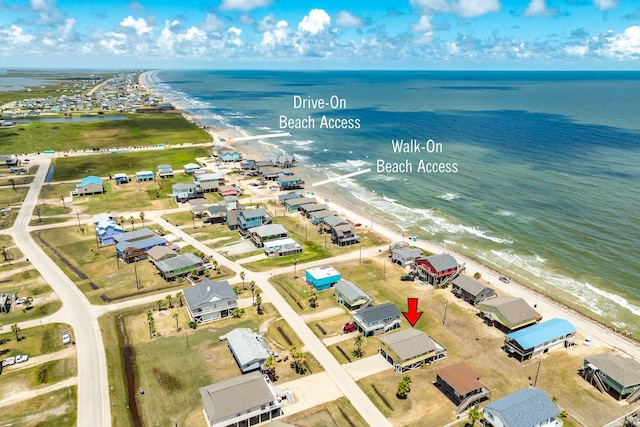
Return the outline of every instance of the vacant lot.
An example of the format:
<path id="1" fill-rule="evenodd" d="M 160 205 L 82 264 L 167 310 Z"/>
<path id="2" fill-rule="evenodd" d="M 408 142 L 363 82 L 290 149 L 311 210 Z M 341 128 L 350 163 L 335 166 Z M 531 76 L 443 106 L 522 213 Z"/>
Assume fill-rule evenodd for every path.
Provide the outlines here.
<path id="1" fill-rule="evenodd" d="M 33 427 L 72 427 L 76 425 L 77 415 L 77 386 L 64 388 L 23 401 L 14 403 L 9 406 L 2 407 L 2 419 L 0 422 L 0 427 L 18 426 Z"/>
<path id="2" fill-rule="evenodd" d="M 320 426 L 327 427 L 367 427 L 366 423 L 346 398 L 343 397 L 336 400 L 301 412 L 290 416 L 286 416 L 280 421 L 303 427 L 316 427 Z"/>
<path id="3" fill-rule="evenodd" d="M 49 315 L 55 312 L 63 305 L 55 293 L 47 283 L 40 275 L 38 271 L 34 269 L 27 269 L 8 276 L 3 275 L 0 281 L 0 292 L 16 293 L 18 298 L 23 297 L 29 297 L 33 299 L 30 307 L 28 308 L 23 304 L 13 304 L 9 313 L 3 313 L 0 317 L 2 324 L 7 325 Z"/>
<path id="4" fill-rule="evenodd" d="M 12 332 L 9 325 L 4 326 L 0 335 L 0 348 L 3 358 L 24 354 L 33 357 L 58 351 L 64 348 L 61 336 L 63 330 L 71 330 L 70 326 L 65 324 L 46 324 L 41 326 L 20 330 L 18 334 L 20 340 L 16 342 L 16 337 L 14 332 Z"/>

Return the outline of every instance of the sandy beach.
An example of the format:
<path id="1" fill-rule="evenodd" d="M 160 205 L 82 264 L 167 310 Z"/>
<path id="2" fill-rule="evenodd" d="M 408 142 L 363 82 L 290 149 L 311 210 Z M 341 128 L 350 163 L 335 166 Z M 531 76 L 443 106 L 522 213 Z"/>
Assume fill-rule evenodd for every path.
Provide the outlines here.
<path id="1" fill-rule="evenodd" d="M 592 346 L 614 349 L 640 360 L 640 348 L 636 340 L 615 331 L 553 300 L 551 296 L 544 295 L 512 280 L 507 285 L 499 280 L 500 274 L 493 270 L 459 253 L 433 243 L 419 239 L 411 244 L 420 248 L 429 253 L 448 253 L 455 257 L 459 263 L 466 266 L 465 274 L 472 276 L 476 273 L 480 273 L 481 281 L 494 288 L 499 294 L 510 295 L 523 298 L 543 316 L 543 320 L 554 318 L 563 318 L 572 323 L 577 329 L 577 339 L 581 341 L 587 337 L 591 338 Z M 392 242 L 403 241 L 409 241 L 410 237 L 392 229 L 384 224 L 377 222 L 373 217 L 346 207 L 345 204 L 323 194 L 322 187 L 312 187 L 306 182 L 307 196 L 315 197 L 319 202 L 326 203 L 334 210 L 354 223 L 358 223 L 384 236 Z M 258 159 L 263 155 L 258 150 L 252 149 L 246 144 L 234 144 L 233 140 L 223 136 L 227 144 L 242 152 L 244 157 Z M 251 193 L 255 200 L 277 197 L 280 192 L 271 192 L 251 187 L 245 186 L 244 190 Z M 185 111 L 183 106 L 171 99 L 166 99 L 195 121 L 200 122 L 198 117 Z M 154 91 L 147 80 L 149 71 L 141 75 L 140 82 L 147 90 Z M 221 130 L 207 129 L 216 142 L 220 136 L 225 134 Z M 348 203 L 349 194 L 339 194 L 338 196 Z M 594 347 L 594 353 L 598 351 Z"/>

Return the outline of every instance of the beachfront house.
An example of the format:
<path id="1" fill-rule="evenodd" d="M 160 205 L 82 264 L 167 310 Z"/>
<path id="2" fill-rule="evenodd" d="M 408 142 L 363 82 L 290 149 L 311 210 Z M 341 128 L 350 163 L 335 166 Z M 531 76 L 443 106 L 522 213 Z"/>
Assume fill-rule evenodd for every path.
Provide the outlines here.
<path id="1" fill-rule="evenodd" d="M 319 225 L 323 223 L 325 219 L 331 216 L 336 216 L 335 212 L 328 210 L 319 210 L 321 211 L 317 211 L 309 213 L 309 218 L 310 222 L 314 225 Z"/>
<path id="2" fill-rule="evenodd" d="M 491 325 L 496 325 L 501 329 L 509 332 L 517 330 L 533 324 L 541 320 L 541 316 L 521 298 L 510 296 L 498 296 L 498 297 L 483 301 L 477 306 L 487 323 Z"/>
<path id="3" fill-rule="evenodd" d="M 125 184 L 129 183 L 129 178 L 127 174 L 125 173 L 116 173 L 114 176 L 115 183 L 118 185 Z"/>
<path id="4" fill-rule="evenodd" d="M 252 426 L 266 422 L 281 415 L 283 403 L 270 380 L 259 372 L 253 372 L 206 386 L 199 389 L 204 411 L 207 427 L 225 427 Z"/>
<path id="5" fill-rule="evenodd" d="M 71 195 L 74 196 L 90 195 L 97 194 L 101 194 L 105 192 L 105 187 L 103 184 L 102 178 L 95 176 L 89 176 L 81 180 L 80 184 L 77 184 Z"/>
<path id="6" fill-rule="evenodd" d="M 480 374 L 468 365 L 461 362 L 442 368 L 436 372 L 436 385 L 440 391 L 448 397 L 457 407 L 455 413 L 458 414 L 486 399 L 490 399 L 491 391 L 479 382 Z"/>
<path id="7" fill-rule="evenodd" d="M 200 169 L 200 165 L 199 165 L 195 163 L 189 163 L 183 166 L 183 170 L 186 175 L 193 175 L 196 170 Z"/>
<path id="8" fill-rule="evenodd" d="M 192 320 L 197 323 L 205 323 L 225 318 L 231 316 L 234 309 L 238 308 L 237 296 L 227 280 L 218 282 L 205 278 L 197 285 L 183 289 L 185 299 L 189 314 Z"/>
<path id="9" fill-rule="evenodd" d="M 304 187 L 304 181 L 296 175 L 289 175 L 281 174 L 277 176 L 276 181 L 278 185 L 280 190 L 284 190 L 301 189 Z"/>
<path id="10" fill-rule="evenodd" d="M 270 257 L 278 257 L 292 255 L 302 253 L 303 248 L 300 244 L 291 238 L 286 238 L 277 240 L 265 241 L 263 244 L 264 250 L 266 255 Z"/>
<path id="11" fill-rule="evenodd" d="M 497 296 L 495 290 L 484 285 L 475 279 L 465 275 L 461 274 L 452 281 L 452 293 L 467 302 L 475 306 L 487 299 L 494 298 Z"/>
<path id="12" fill-rule="evenodd" d="M 355 244 L 359 243 L 359 236 L 355 233 L 355 229 L 352 223 L 342 225 L 338 226 L 332 228 L 331 233 L 331 242 L 339 246 L 346 246 Z"/>
<path id="13" fill-rule="evenodd" d="M 446 357 L 446 348 L 426 333 L 416 329 L 410 328 L 380 338 L 380 345 L 379 352 L 393 367 L 395 373 L 403 373 L 440 359 Z"/>
<path id="14" fill-rule="evenodd" d="M 275 181 L 282 173 L 283 175 L 283 171 L 281 168 L 273 166 L 268 166 L 266 167 L 262 167 L 259 169 L 259 173 L 263 176 L 264 179 L 270 181 Z"/>
<path id="15" fill-rule="evenodd" d="M 404 247 L 395 247 L 391 249 L 391 258 L 392 262 L 396 263 L 404 267 L 410 266 L 414 264 L 416 259 L 422 257 L 422 250 L 418 248 L 414 248 L 409 246 Z"/>
<path id="16" fill-rule="evenodd" d="M 571 338 L 576 334 L 576 329 L 571 323 L 563 319 L 555 318 L 519 330 L 506 335 L 504 348 L 509 354 L 521 361 L 546 353 L 552 348 L 560 346 L 567 347 L 571 342 Z"/>
<path id="17" fill-rule="evenodd" d="M 256 246 L 256 247 L 260 248 L 264 246 L 264 243 L 268 241 L 279 240 L 287 237 L 287 231 L 282 224 L 265 224 L 259 226 L 248 229 L 249 236 Z"/>
<path id="18" fill-rule="evenodd" d="M 225 223 L 228 210 L 226 206 L 220 205 L 212 205 L 207 207 L 206 214 L 208 217 L 205 222 L 210 223 Z"/>
<path id="19" fill-rule="evenodd" d="M 312 203 L 301 205 L 299 211 L 304 215 L 309 218 L 311 213 L 329 209 L 329 206 L 325 204 Z"/>
<path id="20" fill-rule="evenodd" d="M 198 276 L 208 269 L 213 268 L 207 259 L 203 259 L 191 253 L 186 253 L 175 256 L 166 258 L 153 262 L 157 269 L 159 274 L 167 281 L 175 280 L 176 278 L 192 274 Z"/>
<path id="21" fill-rule="evenodd" d="M 288 212 L 297 212 L 303 204 L 316 204 L 316 198 L 304 197 L 298 197 L 294 198 L 285 199 L 283 202 Z"/>
<path id="22" fill-rule="evenodd" d="M 235 197 L 240 196 L 242 192 L 239 188 L 234 185 L 220 185 L 217 190 L 218 194 L 224 198 L 231 196 Z"/>
<path id="23" fill-rule="evenodd" d="M 396 306 L 390 303 L 385 303 L 379 305 L 366 307 L 358 310 L 352 314 L 352 318 L 358 329 L 364 336 L 376 335 L 388 332 L 394 329 L 399 328 L 401 324 L 400 313 Z"/>
<path id="24" fill-rule="evenodd" d="M 331 234 L 334 227 L 337 227 L 349 224 L 349 221 L 341 217 L 334 214 L 323 218 L 323 220 L 320 229 L 325 233 Z"/>
<path id="25" fill-rule="evenodd" d="M 254 332 L 248 328 L 237 328 L 223 335 L 226 339 L 228 347 L 243 374 L 245 373 L 264 368 L 264 362 L 270 355 L 275 354 L 270 351 L 265 342 L 262 334 Z"/>
<path id="26" fill-rule="evenodd" d="M 558 408 L 544 391 L 533 388 L 526 388 L 489 403 L 484 408 L 484 422 L 486 427 L 561 427 L 564 423 L 557 418 L 560 412 Z"/>
<path id="27" fill-rule="evenodd" d="M 373 302 L 373 298 L 351 281 L 341 280 L 334 285 L 334 296 L 338 303 L 342 304 L 349 310 L 354 310 L 367 307 Z"/>
<path id="28" fill-rule="evenodd" d="M 242 158 L 241 154 L 237 151 L 232 149 L 228 149 L 223 151 L 219 153 L 219 156 L 222 161 L 226 163 L 231 162 L 236 162 L 241 160 Z"/>
<path id="29" fill-rule="evenodd" d="M 249 229 L 271 222 L 271 218 L 262 207 L 257 209 L 249 209 L 240 211 L 237 221 L 238 228 L 239 228 L 241 233 L 244 235 L 248 234 Z"/>
<path id="30" fill-rule="evenodd" d="M 137 182 L 141 182 L 154 181 L 154 173 L 151 171 L 139 171 L 135 173 L 135 178 Z"/>
<path id="31" fill-rule="evenodd" d="M 634 359 L 608 352 L 589 356 L 584 358 L 582 373 L 583 377 L 598 388 L 602 392 L 607 392 L 618 400 L 626 399 L 629 404 L 633 403 L 640 398 L 640 362 Z"/>
<path id="32" fill-rule="evenodd" d="M 198 190 L 197 185 L 190 183 L 178 183 L 172 185 L 172 196 L 176 202 L 183 203 L 200 195 L 201 194 Z"/>
<path id="33" fill-rule="evenodd" d="M 294 192 L 290 193 L 282 194 L 278 196 L 278 200 L 281 205 L 284 205 L 286 200 L 294 199 L 302 197 L 300 193 L 296 192 Z"/>
<path id="34" fill-rule="evenodd" d="M 167 164 L 160 164 L 159 166 L 158 164 L 158 169 L 157 174 L 160 179 L 174 177 L 174 173 L 171 165 Z"/>
<path id="35" fill-rule="evenodd" d="M 224 179 L 224 175 L 220 173 L 206 173 L 204 174 L 194 175 L 194 184 L 200 188 L 204 192 L 213 192 L 217 191 L 221 184 Z"/>
<path id="36" fill-rule="evenodd" d="M 321 267 L 310 268 L 305 271 L 305 279 L 307 283 L 311 285 L 317 290 L 326 290 L 341 280 L 341 274 L 331 266 L 319 266 Z"/>
<path id="37" fill-rule="evenodd" d="M 426 257 L 420 257 L 415 259 L 414 269 L 416 273 L 421 279 L 434 286 L 444 286 L 451 280 L 456 277 L 459 272 L 459 265 L 456 259 L 448 253 L 442 253 Z"/>
<path id="38" fill-rule="evenodd" d="M 124 229 L 120 225 L 113 221 L 107 221 L 99 220 L 95 225 L 95 230 L 96 234 L 99 244 L 104 245 L 111 245 L 116 243 L 115 237 L 125 233 Z"/>

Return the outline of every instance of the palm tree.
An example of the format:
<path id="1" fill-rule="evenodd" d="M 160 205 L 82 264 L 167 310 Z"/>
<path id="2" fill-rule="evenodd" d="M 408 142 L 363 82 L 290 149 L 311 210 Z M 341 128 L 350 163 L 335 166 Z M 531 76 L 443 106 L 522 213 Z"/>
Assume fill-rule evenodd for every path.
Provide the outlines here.
<path id="1" fill-rule="evenodd" d="M 11 331 L 15 334 L 16 338 L 16 341 L 18 341 L 20 340 L 19 337 L 20 328 L 19 327 L 17 324 L 13 324 L 11 327 Z"/>
<path id="2" fill-rule="evenodd" d="M 16 191 L 15 184 L 15 179 L 11 178 L 7 181 L 11 184 L 13 191 Z"/>
<path id="3" fill-rule="evenodd" d="M 317 303 L 318 295 L 314 287 L 311 291 L 309 299 L 310 306 L 313 308 L 316 308 L 318 304 Z"/>
<path id="4" fill-rule="evenodd" d="M 292 345 L 289 350 L 289 352 L 293 360 L 292 364 L 296 372 L 300 374 L 304 372 L 303 367 L 306 357 L 302 351 L 298 349 L 296 345 Z"/>
<path id="5" fill-rule="evenodd" d="M 165 297 L 165 298 L 168 302 L 168 306 L 170 308 L 168 309 L 173 308 L 172 300 L 172 296 L 170 294 Z"/>
<path id="6" fill-rule="evenodd" d="M 250 288 L 252 293 L 252 305 L 255 305 L 255 299 L 254 295 L 255 289 L 255 281 L 251 280 L 249 284 L 250 284 Z"/>
<path id="7" fill-rule="evenodd" d="M 255 299 L 255 301 L 256 311 L 258 315 L 262 315 L 263 313 L 261 305 L 262 303 L 262 298 L 260 292 L 257 292 Z"/>
<path id="8" fill-rule="evenodd" d="M 244 290 L 245 287 L 245 272 L 243 271 L 241 271 L 239 275 L 242 280 L 242 286 Z"/>
<path id="9" fill-rule="evenodd" d="M 135 220 L 133 216 L 131 216 L 129 220 L 132 226 L 132 230 L 135 230 L 135 228 L 134 224 Z"/>
<path id="10" fill-rule="evenodd" d="M 396 395 L 399 399 L 406 399 L 408 394 L 410 390 L 409 384 L 407 384 L 407 383 L 404 378 L 399 382 L 397 390 Z"/>
<path id="11" fill-rule="evenodd" d="M 125 219 L 124 216 L 119 216 L 118 220 L 119 220 L 118 222 L 120 226 L 124 226 Z"/>
<path id="12" fill-rule="evenodd" d="M 181 307 L 183 307 L 183 301 L 182 299 L 183 295 L 182 291 L 176 293 L 176 297 L 180 298 L 179 299 L 180 308 Z"/>
<path id="13" fill-rule="evenodd" d="M 180 332 L 179 331 L 179 325 L 178 321 L 179 317 L 179 313 L 177 312 L 175 312 L 172 317 L 176 320 L 176 333 Z"/>
<path id="14" fill-rule="evenodd" d="M 159 300 L 156 302 L 158 306 L 158 311 L 161 311 L 163 307 L 163 301 L 161 300 Z"/>
<path id="15" fill-rule="evenodd" d="M 236 318 L 240 318 L 244 313 L 244 309 L 238 308 L 236 308 L 232 310 L 232 317 Z"/>
<path id="16" fill-rule="evenodd" d="M 145 225 L 144 222 L 145 214 L 144 212 L 140 212 L 139 215 L 140 218 L 142 222 L 142 227 L 146 226 Z"/>
<path id="17" fill-rule="evenodd" d="M 359 358 L 360 358 L 365 354 L 362 350 L 362 346 L 365 342 L 366 340 L 365 336 L 361 333 L 354 338 L 354 343 L 356 347 L 356 350 L 354 351 L 354 355 Z"/>
<path id="18" fill-rule="evenodd" d="M 25 311 L 30 309 L 32 305 L 32 299 L 28 297 L 29 298 L 26 298 L 23 304 L 25 308 Z"/>
<path id="19" fill-rule="evenodd" d="M 482 413 L 477 409 L 479 408 L 475 407 L 471 409 L 470 409 L 468 413 L 468 425 L 472 427 L 475 426 L 476 421 L 478 421 L 482 419 Z"/>
<path id="20" fill-rule="evenodd" d="M 276 363 L 275 358 L 271 355 L 264 361 L 264 366 L 266 373 L 271 381 L 274 382 L 277 380 L 276 367 Z"/>
<path id="21" fill-rule="evenodd" d="M 1 245 L 0 248 L 0 252 L 1 252 L 3 256 L 5 261 L 8 261 L 8 257 L 7 250 L 5 245 Z"/>

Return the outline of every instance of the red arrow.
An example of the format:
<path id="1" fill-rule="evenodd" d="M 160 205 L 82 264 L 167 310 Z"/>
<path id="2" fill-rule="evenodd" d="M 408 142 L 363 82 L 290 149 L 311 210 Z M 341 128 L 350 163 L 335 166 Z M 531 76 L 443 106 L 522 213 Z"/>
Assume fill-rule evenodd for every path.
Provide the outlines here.
<path id="1" fill-rule="evenodd" d="M 422 316 L 423 312 L 418 312 L 417 309 L 418 302 L 418 298 L 408 298 L 408 306 L 409 312 L 403 312 L 403 314 L 412 327 L 416 324 L 420 317 Z"/>

